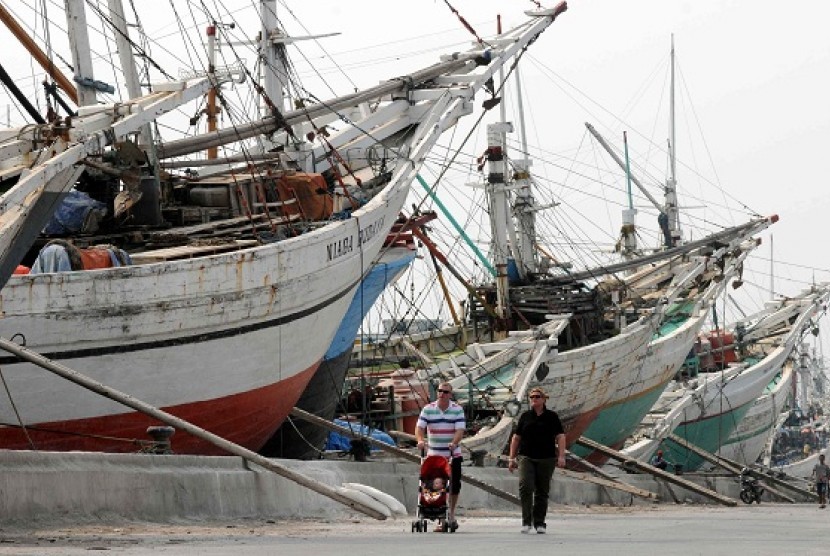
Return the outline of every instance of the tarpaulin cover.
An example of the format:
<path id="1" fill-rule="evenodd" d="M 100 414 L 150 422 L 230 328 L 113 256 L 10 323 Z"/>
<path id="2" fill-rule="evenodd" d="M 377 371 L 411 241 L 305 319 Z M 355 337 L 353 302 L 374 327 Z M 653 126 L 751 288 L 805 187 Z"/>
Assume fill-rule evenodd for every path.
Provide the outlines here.
<path id="1" fill-rule="evenodd" d="M 44 229 L 44 233 L 48 235 L 66 235 L 80 232 L 90 211 L 96 210 L 103 214 L 106 212 L 106 205 L 93 199 L 85 193 L 76 190 L 72 190 L 66 194 L 61 203 Z"/>
<path id="2" fill-rule="evenodd" d="M 376 429 L 372 429 L 358 423 L 335 419 L 334 424 L 343 427 L 350 428 L 362 436 L 367 436 L 390 445 L 395 446 L 394 440 L 387 434 Z M 351 448 L 351 438 L 343 435 L 337 432 L 330 431 L 327 440 L 324 450 L 341 451 L 349 451 Z M 373 446 L 371 450 L 376 451 L 380 449 Z"/>

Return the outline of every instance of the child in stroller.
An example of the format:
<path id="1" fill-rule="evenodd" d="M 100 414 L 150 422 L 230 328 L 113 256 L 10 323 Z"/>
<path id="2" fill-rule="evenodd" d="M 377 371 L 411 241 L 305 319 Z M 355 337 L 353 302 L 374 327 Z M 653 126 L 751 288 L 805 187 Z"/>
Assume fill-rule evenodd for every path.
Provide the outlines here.
<path id="1" fill-rule="evenodd" d="M 427 532 L 428 526 L 428 521 L 439 521 L 434 530 L 438 532 L 455 532 L 455 527 L 448 525 L 448 500 L 451 476 L 451 468 L 449 460 L 445 456 L 433 455 L 422 459 L 420 471 L 419 486 L 418 490 L 419 494 L 417 508 L 416 520 L 412 522 L 412 532 Z"/>

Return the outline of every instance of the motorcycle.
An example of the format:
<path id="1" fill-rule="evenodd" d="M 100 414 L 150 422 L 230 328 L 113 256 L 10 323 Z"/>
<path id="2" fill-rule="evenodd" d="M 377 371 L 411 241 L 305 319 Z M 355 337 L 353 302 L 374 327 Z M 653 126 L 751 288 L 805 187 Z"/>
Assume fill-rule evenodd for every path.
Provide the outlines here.
<path id="1" fill-rule="evenodd" d="M 743 469 L 740 475 L 741 488 L 740 497 L 743 502 L 747 504 L 752 504 L 754 500 L 759 505 L 761 501 L 761 497 L 765 490 L 757 478 L 753 477 L 748 471 L 747 469 Z"/>

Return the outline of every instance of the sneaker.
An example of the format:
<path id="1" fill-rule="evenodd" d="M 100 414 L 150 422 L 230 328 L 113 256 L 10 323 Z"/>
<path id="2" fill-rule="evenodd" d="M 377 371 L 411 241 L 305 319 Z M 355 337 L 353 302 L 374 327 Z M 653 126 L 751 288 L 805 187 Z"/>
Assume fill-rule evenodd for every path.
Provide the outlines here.
<path id="1" fill-rule="evenodd" d="M 529 525 L 523 525 L 521 529 L 521 533 L 524 534 L 529 534 L 531 531 L 531 526 Z"/>
<path id="2" fill-rule="evenodd" d="M 539 524 L 541 525 L 537 525 L 535 529 L 537 534 L 545 534 L 546 532 L 546 525 L 544 524 Z"/>

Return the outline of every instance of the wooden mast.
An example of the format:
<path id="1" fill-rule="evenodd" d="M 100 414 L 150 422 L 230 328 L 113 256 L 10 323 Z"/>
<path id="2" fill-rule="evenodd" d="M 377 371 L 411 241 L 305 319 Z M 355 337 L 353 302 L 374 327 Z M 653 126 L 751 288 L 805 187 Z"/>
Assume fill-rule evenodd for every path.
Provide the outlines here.
<path id="1" fill-rule="evenodd" d="M 208 45 L 208 76 L 211 80 L 213 86 L 209 90 L 207 96 L 207 105 L 205 111 L 207 119 L 207 127 L 209 134 L 217 130 L 216 88 L 219 86 L 216 80 L 215 52 L 216 34 L 216 23 L 207 27 Z M 207 149 L 207 158 L 210 160 L 216 159 L 218 155 L 218 147 L 212 146 Z"/>
<path id="2" fill-rule="evenodd" d="M 97 100 L 91 54 L 87 29 L 85 6 L 82 0 L 65 0 L 68 32 L 75 74 L 74 78 L 77 84 L 78 100 L 78 106 L 88 106 L 96 104 Z"/>

